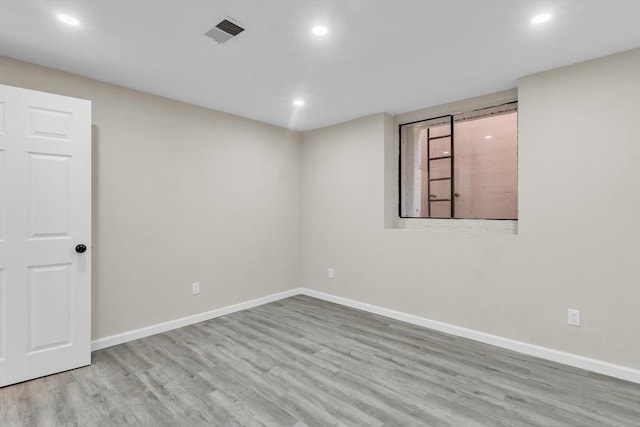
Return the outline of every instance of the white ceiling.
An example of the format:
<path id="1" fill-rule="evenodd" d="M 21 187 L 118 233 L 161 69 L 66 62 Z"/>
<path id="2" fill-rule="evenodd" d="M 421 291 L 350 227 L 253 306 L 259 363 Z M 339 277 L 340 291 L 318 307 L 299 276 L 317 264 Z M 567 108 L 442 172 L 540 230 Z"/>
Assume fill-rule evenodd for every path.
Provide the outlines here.
<path id="1" fill-rule="evenodd" d="M 0 0 L 0 54 L 191 103 L 294 129 L 307 130 L 382 111 L 395 114 L 515 87 L 518 77 L 640 46 L 640 0 L 521 1 L 517 0 L 324 0 L 86 0 L 82 1 L 32 0 Z M 202 34 L 229 15 L 247 29 L 236 38 L 221 46 Z M 78 28 L 64 26 L 55 16 L 63 11 L 82 21 Z M 551 21 L 536 27 L 530 23 L 531 17 L 544 10 L 554 13 Z M 329 34 L 321 40 L 311 35 L 310 26 L 321 22 L 329 28 Z M 301 108 L 291 105 L 295 97 L 305 98 L 306 105 Z"/>

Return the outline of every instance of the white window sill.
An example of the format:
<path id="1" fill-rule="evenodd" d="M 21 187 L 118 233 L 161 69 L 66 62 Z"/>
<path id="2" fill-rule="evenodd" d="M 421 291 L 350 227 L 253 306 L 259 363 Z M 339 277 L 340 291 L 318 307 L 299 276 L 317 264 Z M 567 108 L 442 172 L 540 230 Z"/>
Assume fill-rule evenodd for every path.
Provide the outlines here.
<path id="1" fill-rule="evenodd" d="M 473 219 L 446 219 L 424 218 L 396 218 L 395 225 L 395 229 L 429 230 L 436 231 L 470 233 L 484 233 L 495 234 L 518 235 L 518 220 L 495 220 Z"/>

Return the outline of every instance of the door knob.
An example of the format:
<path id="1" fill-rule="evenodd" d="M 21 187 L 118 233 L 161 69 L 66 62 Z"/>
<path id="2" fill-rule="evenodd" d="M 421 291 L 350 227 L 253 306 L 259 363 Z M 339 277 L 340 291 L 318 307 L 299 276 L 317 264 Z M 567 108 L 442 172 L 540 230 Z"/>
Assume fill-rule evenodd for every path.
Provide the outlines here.
<path id="1" fill-rule="evenodd" d="M 75 247 L 75 251 L 78 253 L 84 253 L 86 251 L 87 247 L 83 244 L 80 244 Z"/>

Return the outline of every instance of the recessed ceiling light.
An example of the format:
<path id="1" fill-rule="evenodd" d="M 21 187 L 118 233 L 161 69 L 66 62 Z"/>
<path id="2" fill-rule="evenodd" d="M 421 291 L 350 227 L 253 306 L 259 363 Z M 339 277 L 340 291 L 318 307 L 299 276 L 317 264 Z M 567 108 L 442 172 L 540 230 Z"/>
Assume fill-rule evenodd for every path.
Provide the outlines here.
<path id="1" fill-rule="evenodd" d="M 293 105 L 298 106 L 303 106 L 304 104 L 304 100 L 300 99 L 294 99 L 293 101 Z"/>
<path id="2" fill-rule="evenodd" d="M 323 36 L 327 34 L 329 32 L 328 31 L 327 27 L 320 25 L 316 26 L 315 25 L 312 29 L 312 33 L 317 36 Z"/>
<path id="3" fill-rule="evenodd" d="M 546 12 L 537 15 L 532 18 L 531 21 L 534 24 L 540 24 L 546 22 L 550 20 L 552 16 L 551 13 Z"/>
<path id="4" fill-rule="evenodd" d="M 71 26 L 78 26 L 80 21 L 76 18 L 72 16 L 64 14 L 60 14 L 56 16 L 58 17 L 58 19 L 64 23 Z"/>
<path id="5" fill-rule="evenodd" d="M 445 151 L 444 150 L 443 155 L 448 155 L 451 153 L 449 151 Z"/>
<path id="6" fill-rule="evenodd" d="M 487 135 L 483 138 L 488 139 L 492 139 L 492 135 Z"/>

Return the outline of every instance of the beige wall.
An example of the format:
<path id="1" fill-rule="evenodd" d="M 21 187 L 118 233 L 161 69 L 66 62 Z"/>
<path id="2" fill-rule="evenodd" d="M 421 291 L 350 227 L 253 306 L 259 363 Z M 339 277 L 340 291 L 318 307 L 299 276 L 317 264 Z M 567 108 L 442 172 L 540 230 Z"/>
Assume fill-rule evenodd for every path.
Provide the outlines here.
<path id="1" fill-rule="evenodd" d="M 640 49 L 523 78 L 519 83 L 519 235 L 470 232 L 390 229 L 389 213 L 396 207 L 385 202 L 396 184 L 388 166 L 397 161 L 397 154 L 391 149 L 395 126 L 392 117 L 380 114 L 303 134 L 302 156 L 302 225 L 303 239 L 302 286 L 460 326 L 634 368 L 640 367 L 640 144 Z M 567 308 L 582 309 L 583 326 L 579 328 L 567 326 Z M 335 279 L 326 279 L 329 266 L 335 269 Z"/>
<path id="2" fill-rule="evenodd" d="M 54 70 L 0 57 L 0 83 L 88 99 L 93 102 L 93 339 L 107 336 L 248 300 L 298 286 L 299 212 L 298 206 L 300 134 L 239 117 L 197 107 Z M 190 284 L 200 280 L 202 294 L 192 297 Z"/>

